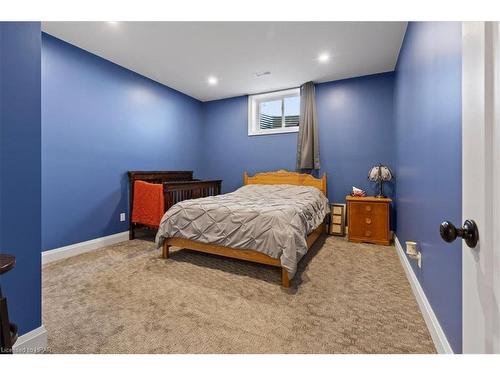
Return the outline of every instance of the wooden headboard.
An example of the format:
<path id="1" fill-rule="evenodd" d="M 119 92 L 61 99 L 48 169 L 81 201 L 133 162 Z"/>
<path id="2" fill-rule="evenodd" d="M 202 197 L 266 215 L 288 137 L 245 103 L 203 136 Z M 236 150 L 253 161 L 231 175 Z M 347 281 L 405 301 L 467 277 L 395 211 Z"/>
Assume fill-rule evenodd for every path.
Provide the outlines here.
<path id="1" fill-rule="evenodd" d="M 253 184 L 285 184 L 316 187 L 326 195 L 327 195 L 327 180 L 325 172 L 321 178 L 316 178 L 309 174 L 303 173 L 291 172 L 284 170 L 280 170 L 276 171 L 257 173 L 253 176 L 248 176 L 247 172 L 244 172 L 244 185 Z"/>

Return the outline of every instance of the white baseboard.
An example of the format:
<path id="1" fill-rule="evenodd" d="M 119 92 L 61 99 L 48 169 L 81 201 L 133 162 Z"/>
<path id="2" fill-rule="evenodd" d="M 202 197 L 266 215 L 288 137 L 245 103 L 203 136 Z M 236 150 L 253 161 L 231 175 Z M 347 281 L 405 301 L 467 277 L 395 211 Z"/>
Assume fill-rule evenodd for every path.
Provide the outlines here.
<path id="1" fill-rule="evenodd" d="M 19 337 L 18 339 L 13 347 L 13 352 L 19 354 L 31 354 L 43 352 L 43 351 L 48 349 L 47 346 L 47 339 L 48 335 L 46 330 L 43 325 Z"/>
<path id="2" fill-rule="evenodd" d="M 394 240 L 396 247 L 396 249 L 415 297 L 427 326 L 436 349 L 439 354 L 453 354 L 453 351 L 426 296 L 424 291 L 421 286 L 397 237 L 394 235 Z"/>
<path id="3" fill-rule="evenodd" d="M 55 249 L 42 252 L 42 265 L 84 253 L 121 242 L 129 240 L 129 231 L 119 233 L 83 242 L 70 245 Z"/>

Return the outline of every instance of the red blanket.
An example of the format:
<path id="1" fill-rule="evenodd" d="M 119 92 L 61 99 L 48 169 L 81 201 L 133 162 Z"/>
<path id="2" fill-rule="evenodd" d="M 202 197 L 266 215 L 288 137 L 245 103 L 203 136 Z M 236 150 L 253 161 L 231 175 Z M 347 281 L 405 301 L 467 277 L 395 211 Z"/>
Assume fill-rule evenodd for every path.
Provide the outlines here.
<path id="1" fill-rule="evenodd" d="M 154 184 L 141 181 L 135 181 L 134 184 L 133 207 L 132 212 L 132 222 L 145 225 L 158 228 L 164 212 L 164 207 L 163 184 Z"/>

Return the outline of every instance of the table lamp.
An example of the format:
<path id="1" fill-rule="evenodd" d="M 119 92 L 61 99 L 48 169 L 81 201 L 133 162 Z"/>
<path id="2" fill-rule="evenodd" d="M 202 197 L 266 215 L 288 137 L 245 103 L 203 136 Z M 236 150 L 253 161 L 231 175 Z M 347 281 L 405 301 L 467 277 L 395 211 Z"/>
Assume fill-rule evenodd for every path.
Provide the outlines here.
<path id="1" fill-rule="evenodd" d="M 379 183 L 379 192 L 376 198 L 384 198 L 385 196 L 383 193 L 383 182 L 392 180 L 393 175 L 389 167 L 381 164 L 372 167 L 368 174 L 368 180 Z"/>

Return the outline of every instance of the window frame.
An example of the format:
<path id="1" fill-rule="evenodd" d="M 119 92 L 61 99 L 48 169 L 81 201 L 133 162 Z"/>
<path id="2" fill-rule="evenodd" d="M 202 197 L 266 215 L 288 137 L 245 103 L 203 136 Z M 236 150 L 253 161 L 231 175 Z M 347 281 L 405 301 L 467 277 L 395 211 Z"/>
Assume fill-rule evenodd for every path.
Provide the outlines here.
<path id="1" fill-rule="evenodd" d="M 300 124 L 292 127 L 284 127 L 285 121 L 284 108 L 282 108 L 282 127 L 270 129 L 260 129 L 260 103 L 275 100 L 281 100 L 284 104 L 284 99 L 298 96 L 300 101 L 300 88 L 294 88 L 290 89 L 282 90 L 267 93 L 251 95 L 248 96 L 248 136 L 266 135 L 298 132 Z"/>

